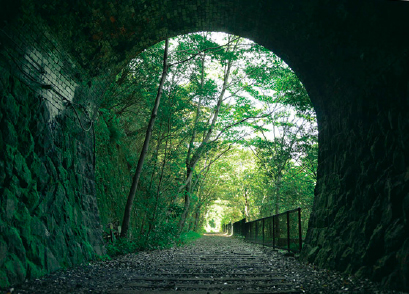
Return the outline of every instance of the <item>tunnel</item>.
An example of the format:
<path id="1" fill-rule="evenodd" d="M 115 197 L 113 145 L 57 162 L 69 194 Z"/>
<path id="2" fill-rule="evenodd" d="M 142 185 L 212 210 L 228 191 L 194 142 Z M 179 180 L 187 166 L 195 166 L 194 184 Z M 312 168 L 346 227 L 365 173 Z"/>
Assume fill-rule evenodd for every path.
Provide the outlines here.
<path id="1" fill-rule="evenodd" d="M 342 0 L 280 1 L 218 0 L 177 1 L 138 0 L 86 1 L 22 0 L 6 2 L 1 10 L 0 37 L 0 89 L 1 93 L 0 174 L 1 211 L 0 216 L 0 287 L 39 277 L 63 267 L 72 266 L 102 254 L 104 250 L 95 192 L 95 167 L 93 126 L 98 100 L 118 72 L 141 51 L 168 37 L 199 31 L 224 32 L 251 39 L 277 54 L 294 70 L 306 88 L 317 113 L 319 132 L 318 176 L 312 213 L 301 259 L 318 266 L 381 282 L 388 289 L 409 290 L 409 51 L 408 24 L 409 7 L 402 1 L 367 0 L 363 1 Z"/>

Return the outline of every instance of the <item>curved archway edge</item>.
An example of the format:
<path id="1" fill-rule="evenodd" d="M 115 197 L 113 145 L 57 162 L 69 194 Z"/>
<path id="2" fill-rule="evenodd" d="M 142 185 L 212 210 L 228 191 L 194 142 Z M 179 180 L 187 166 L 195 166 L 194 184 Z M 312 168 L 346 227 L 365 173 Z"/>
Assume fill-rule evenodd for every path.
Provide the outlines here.
<path id="1" fill-rule="evenodd" d="M 12 94 L 22 110 L 25 99 L 34 99 L 35 95 L 19 93 L 12 79 L 25 80 L 29 85 L 25 92 L 49 95 L 45 88 L 39 89 L 22 74 L 21 66 L 34 66 L 34 61 L 26 57 L 34 52 L 40 52 L 44 73 L 35 78 L 44 80 L 48 74 L 57 92 L 75 101 L 83 95 L 97 96 L 102 90 L 107 73 L 115 73 L 140 51 L 169 36 L 198 31 L 221 31 L 238 35 L 251 39 L 276 53 L 290 65 L 304 83 L 316 109 L 319 126 L 319 166 L 313 213 L 301 259 L 329 268 L 382 282 L 387 287 L 409 291 L 409 152 L 409 41 L 407 37 L 409 8 L 399 2 L 346 0 L 334 2 L 321 0 L 301 1 L 252 1 L 248 0 L 150 1 L 75 1 L 71 2 L 48 0 L 36 1 L 26 0 L 13 4 L 5 18 L 8 22 L 2 25 L 2 68 L 3 92 Z M 92 142 L 87 135 L 81 140 L 77 137 L 65 138 L 61 144 L 73 152 L 72 164 L 82 176 L 76 181 L 84 186 L 87 205 L 67 200 L 78 211 L 93 211 L 92 218 L 82 218 L 90 222 L 88 233 L 85 237 L 91 248 L 74 251 L 68 244 L 66 256 L 71 264 L 77 263 L 73 255 L 89 257 L 102 250 L 97 228 L 98 218 L 93 199 Z M 22 249 L 13 253 L 19 259 L 23 269 L 30 267 L 30 256 L 41 254 L 46 257 L 35 263 L 42 273 L 58 268 L 65 256 L 59 256 L 48 242 L 43 226 L 50 227 L 52 220 L 41 220 L 29 207 L 33 233 L 39 238 L 37 249 L 29 248 L 22 242 Z M 71 199 L 65 181 L 61 181 L 64 193 L 55 188 L 50 199 L 57 201 L 59 197 Z M 2 129 L 3 138 L 19 125 L 6 113 L 1 119 L 11 127 Z M 45 145 L 43 128 L 37 127 L 31 131 L 36 145 Z M 1 203 L 6 212 L 12 203 L 19 201 L 12 189 L 6 186 L 11 196 Z M 1 158 L 4 167 L 15 156 L 13 147 L 5 152 L 12 155 Z M 18 281 L 27 275 L 28 270 L 8 278 L 9 283 Z M 26 27 L 46 29 L 40 38 Z M 14 104 L 3 102 L 3 113 L 9 112 Z M 49 107 L 42 115 L 43 124 L 47 123 L 45 116 L 53 116 Z M 18 171 L 12 170 L 3 180 L 12 179 Z M 61 133 L 71 125 L 69 120 L 62 123 Z M 66 110 L 63 105 L 58 106 L 57 117 Z M 60 175 L 58 171 L 45 173 L 58 179 Z M 4 223 L 12 222 L 13 217 L 13 216 L 1 218 Z M 13 146 L 12 139 L 7 139 L 3 145 Z M 58 60 L 65 59 L 71 61 L 58 66 Z M 46 151 L 34 151 L 52 159 Z M 71 232 L 59 230 L 62 238 Z M 8 262 L 14 258 L 9 254 L 4 259 Z M 15 236 L 9 232 L 7 242 Z M 23 240 L 21 229 L 16 232 Z M 27 125 L 35 118 L 27 118 Z"/>

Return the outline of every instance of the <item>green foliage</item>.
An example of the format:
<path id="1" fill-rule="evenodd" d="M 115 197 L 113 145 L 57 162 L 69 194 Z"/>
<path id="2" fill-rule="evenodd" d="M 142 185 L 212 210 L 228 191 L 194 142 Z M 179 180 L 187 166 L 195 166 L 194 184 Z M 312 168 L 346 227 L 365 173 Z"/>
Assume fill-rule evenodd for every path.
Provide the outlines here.
<path id="1" fill-rule="evenodd" d="M 188 232 L 182 233 L 179 238 L 177 243 L 179 246 L 188 244 L 201 237 L 203 236 L 201 234 L 197 232 L 190 231 Z"/>
<path id="2" fill-rule="evenodd" d="M 317 135 L 314 111 L 305 89 L 293 71 L 281 60 L 270 51 L 248 40 L 225 35 L 223 40 L 216 40 L 210 33 L 198 33 L 173 38 L 169 58 L 170 68 L 163 90 L 161 105 L 153 131 L 152 140 L 137 191 L 131 222 L 132 238 L 108 245 L 110 255 L 173 246 L 184 243 L 191 238 L 189 231 L 202 231 L 208 220 L 206 216 L 214 203 L 221 200 L 225 208 L 221 223 L 226 223 L 244 218 L 253 219 L 273 214 L 276 209 L 283 210 L 301 206 L 307 218 L 312 204 L 316 173 L 317 151 Z M 163 43 L 159 43 L 138 55 L 116 78 L 105 94 L 101 107 L 99 120 L 95 127 L 96 139 L 96 171 L 98 204 L 105 229 L 111 223 L 116 231 L 122 219 L 124 206 L 143 141 L 162 69 Z M 185 212 L 185 195 L 190 199 L 183 234 L 178 233 L 178 222 Z M 211 226 L 219 227 L 215 220 Z M 184 185 L 190 176 L 192 181 Z"/>
<path id="3" fill-rule="evenodd" d="M 109 257 L 113 257 L 126 254 L 133 253 L 140 251 L 140 244 L 136 241 L 123 238 L 121 239 L 117 239 L 115 243 L 107 243 L 106 246 L 107 253 Z"/>
<path id="4" fill-rule="evenodd" d="M 107 255 L 98 258 L 105 260 L 109 260 L 114 257 L 131 253 L 137 253 L 144 250 L 166 249 L 171 248 L 177 246 L 183 246 L 203 236 L 199 233 L 190 231 L 189 232 L 185 232 L 179 235 L 176 234 L 177 230 L 175 225 L 169 226 L 158 231 L 152 236 L 152 238 L 144 241 L 133 239 L 122 238 L 118 239 L 113 243 L 110 242 L 106 243 Z M 173 233 L 169 231 L 173 229 Z"/>

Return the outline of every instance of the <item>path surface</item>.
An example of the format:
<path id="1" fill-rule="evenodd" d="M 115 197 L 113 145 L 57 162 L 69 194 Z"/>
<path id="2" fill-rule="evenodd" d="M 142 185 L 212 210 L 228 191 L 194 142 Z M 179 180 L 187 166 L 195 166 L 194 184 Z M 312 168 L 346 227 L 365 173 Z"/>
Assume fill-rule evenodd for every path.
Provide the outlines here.
<path id="1" fill-rule="evenodd" d="M 170 256 L 166 254 L 160 256 L 155 263 L 147 269 L 145 274 L 124 285 L 122 289 L 108 292 L 113 294 L 126 293 L 158 293 L 152 290 L 160 290 L 164 293 L 174 293 L 178 291 L 187 291 L 187 293 L 235 293 L 301 293 L 300 289 L 296 290 L 289 280 L 283 275 L 278 273 L 270 258 L 257 246 L 247 246 L 236 239 L 224 236 L 205 236 L 195 242 L 194 246 L 176 251 Z"/>
<path id="2" fill-rule="evenodd" d="M 269 248 L 247 243 L 241 240 L 221 235 L 209 235 L 201 238 L 186 247 L 131 254 L 117 258 L 111 261 L 95 262 L 64 271 L 60 271 L 46 277 L 25 283 L 14 289 L 12 293 L 106 293 L 112 294 L 167 293 L 219 293 L 223 294 L 240 293 L 389 293 L 399 293 L 390 291 L 379 291 L 378 287 L 370 282 L 343 277 L 336 273 L 315 269 L 311 266 L 301 264 L 292 257 L 286 257 L 281 253 L 273 251 Z"/>

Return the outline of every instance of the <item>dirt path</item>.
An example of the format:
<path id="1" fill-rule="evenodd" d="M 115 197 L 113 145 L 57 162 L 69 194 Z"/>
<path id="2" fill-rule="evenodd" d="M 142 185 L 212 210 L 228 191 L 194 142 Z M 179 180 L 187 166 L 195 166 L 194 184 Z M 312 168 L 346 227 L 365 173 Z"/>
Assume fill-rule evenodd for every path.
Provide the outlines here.
<path id="1" fill-rule="evenodd" d="M 13 293 L 108 293 L 112 294 L 127 293 L 131 294 L 146 293 L 175 293 L 179 292 L 190 293 L 220 293 L 224 294 L 233 293 L 385 293 L 399 293 L 397 292 L 378 291 L 377 286 L 367 281 L 360 281 L 344 278 L 338 274 L 324 270 L 317 270 L 310 266 L 301 264 L 292 257 L 286 257 L 281 253 L 273 251 L 269 248 L 247 243 L 240 240 L 222 235 L 208 235 L 201 238 L 186 247 L 131 254 L 109 261 L 101 262 L 95 262 L 68 270 L 55 273 L 44 278 L 28 282 L 14 289 Z"/>

